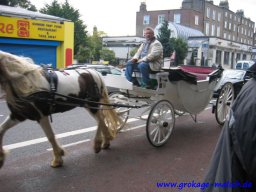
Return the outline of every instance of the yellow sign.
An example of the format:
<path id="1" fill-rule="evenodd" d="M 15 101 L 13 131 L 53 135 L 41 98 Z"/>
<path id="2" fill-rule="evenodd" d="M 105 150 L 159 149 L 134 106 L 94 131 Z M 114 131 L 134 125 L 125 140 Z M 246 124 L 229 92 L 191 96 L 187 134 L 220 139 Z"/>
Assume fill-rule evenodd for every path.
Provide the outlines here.
<path id="1" fill-rule="evenodd" d="M 64 39 L 64 24 L 57 23 L 53 22 L 49 22 L 37 20 L 34 20 L 19 18 L 6 17 L 0 16 L 0 37 L 24 38 L 27 39 L 37 39 L 50 40 L 63 41 Z"/>

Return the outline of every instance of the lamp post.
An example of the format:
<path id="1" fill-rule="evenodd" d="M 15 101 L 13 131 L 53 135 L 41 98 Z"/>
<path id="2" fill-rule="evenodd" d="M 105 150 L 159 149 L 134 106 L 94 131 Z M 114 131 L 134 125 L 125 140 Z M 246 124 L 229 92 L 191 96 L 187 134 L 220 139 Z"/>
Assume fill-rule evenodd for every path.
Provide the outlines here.
<path id="1" fill-rule="evenodd" d="M 127 49 L 128 47 L 127 52 L 127 56 L 126 60 L 127 62 L 129 58 L 130 48 L 130 44 L 127 44 Z"/>

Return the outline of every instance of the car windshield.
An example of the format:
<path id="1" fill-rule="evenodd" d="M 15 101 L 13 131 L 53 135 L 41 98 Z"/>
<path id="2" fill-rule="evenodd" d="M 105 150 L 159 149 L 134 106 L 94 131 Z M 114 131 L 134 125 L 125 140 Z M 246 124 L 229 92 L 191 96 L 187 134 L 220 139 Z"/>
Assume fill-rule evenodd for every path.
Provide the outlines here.
<path id="1" fill-rule="evenodd" d="M 237 63 L 236 68 L 237 69 L 242 69 L 242 63 Z"/>
<path id="2" fill-rule="evenodd" d="M 245 70 L 247 70 L 249 68 L 249 64 L 248 63 L 244 63 L 243 68 Z"/>
<path id="3" fill-rule="evenodd" d="M 110 69 L 111 73 L 112 74 L 117 75 L 121 75 L 122 74 L 121 70 L 120 70 L 116 68 L 112 68 Z"/>

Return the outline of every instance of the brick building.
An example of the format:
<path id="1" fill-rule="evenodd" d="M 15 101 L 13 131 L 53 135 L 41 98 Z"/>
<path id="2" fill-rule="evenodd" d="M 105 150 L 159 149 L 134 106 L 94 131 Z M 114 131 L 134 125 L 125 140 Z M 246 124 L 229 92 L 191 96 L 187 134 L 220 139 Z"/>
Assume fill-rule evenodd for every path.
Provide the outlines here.
<path id="1" fill-rule="evenodd" d="M 197 37 L 197 47 L 190 47 L 187 60 L 191 55 L 192 51 L 197 50 L 198 52 L 198 56 L 197 60 L 205 60 L 198 63 L 210 65 L 214 63 L 216 64 L 220 64 L 227 68 L 233 68 L 235 61 L 242 59 L 252 59 L 252 55 L 253 46 L 255 46 L 255 37 L 254 33 L 255 23 L 249 18 L 245 17 L 243 9 L 235 12 L 229 10 L 229 5 L 228 0 L 224 0 L 219 3 L 219 5 L 214 5 L 213 1 L 201 0 L 183 0 L 182 3 L 181 9 L 148 11 L 145 2 L 141 3 L 139 12 L 136 13 L 136 36 L 142 36 L 144 28 L 148 26 L 154 28 L 165 20 L 201 31 L 205 36 L 201 38 Z M 193 39 L 194 43 L 195 39 Z"/>

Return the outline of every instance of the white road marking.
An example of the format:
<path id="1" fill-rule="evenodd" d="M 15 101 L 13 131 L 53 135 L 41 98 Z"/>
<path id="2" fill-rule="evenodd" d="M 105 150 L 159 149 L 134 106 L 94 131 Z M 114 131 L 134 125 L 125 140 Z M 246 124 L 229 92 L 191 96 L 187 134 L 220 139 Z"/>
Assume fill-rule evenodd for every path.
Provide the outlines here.
<path id="1" fill-rule="evenodd" d="M 64 145 L 62 145 L 62 148 L 67 148 L 68 147 L 77 145 L 83 143 L 91 141 L 91 139 L 86 139 L 88 140 L 82 140 L 77 142 L 71 143 Z M 145 123 L 144 125 L 137 126 L 132 128 L 122 130 L 121 132 L 126 132 L 130 131 L 144 127 L 145 127 Z M 54 149 L 51 148 L 49 148 L 45 150 L 49 151 L 51 151 Z"/>
<path id="2" fill-rule="evenodd" d="M 42 138 L 39 138 L 22 142 L 20 142 L 3 146 L 4 149 L 6 150 L 10 150 L 24 147 L 41 143 L 46 142 L 49 140 L 45 137 L 40 137 Z M 91 132 L 96 130 L 96 126 L 94 126 L 92 127 L 86 128 L 78 130 L 67 132 L 55 135 L 57 139 L 77 135 L 84 133 Z M 145 124 L 131 128 L 122 130 L 122 132 L 132 131 L 130 130 L 132 130 L 141 128 L 145 126 Z M 127 123 L 137 121 L 142 119 L 136 118 L 131 118 L 129 119 L 128 119 Z M 204 109 L 207 110 L 211 108 L 212 107 L 208 107 Z M 75 143 L 70 145 L 76 145 L 76 143 L 79 144 L 78 142 Z M 68 143 L 67 147 L 69 145 Z"/>
<path id="3" fill-rule="evenodd" d="M 77 142 L 71 143 L 64 145 L 61 146 L 64 148 L 65 148 L 76 145 L 83 143 L 88 142 L 91 140 L 89 139 L 85 139 L 87 140 L 82 140 Z M 52 151 L 54 149 L 51 148 L 49 148 L 45 150 L 49 151 Z"/>
<path id="4" fill-rule="evenodd" d="M 3 146 L 4 149 L 7 150 L 15 149 L 24 147 L 41 143 L 46 142 L 49 140 L 45 137 L 41 137 L 43 138 L 39 138 L 22 142 L 20 142 Z M 91 127 L 78 130 L 67 132 L 55 135 L 57 139 L 62 138 L 63 138 L 80 134 L 94 131 L 96 130 L 96 126 Z M 131 122 L 138 121 L 138 119 L 132 118 L 127 121 L 127 122 Z"/>

